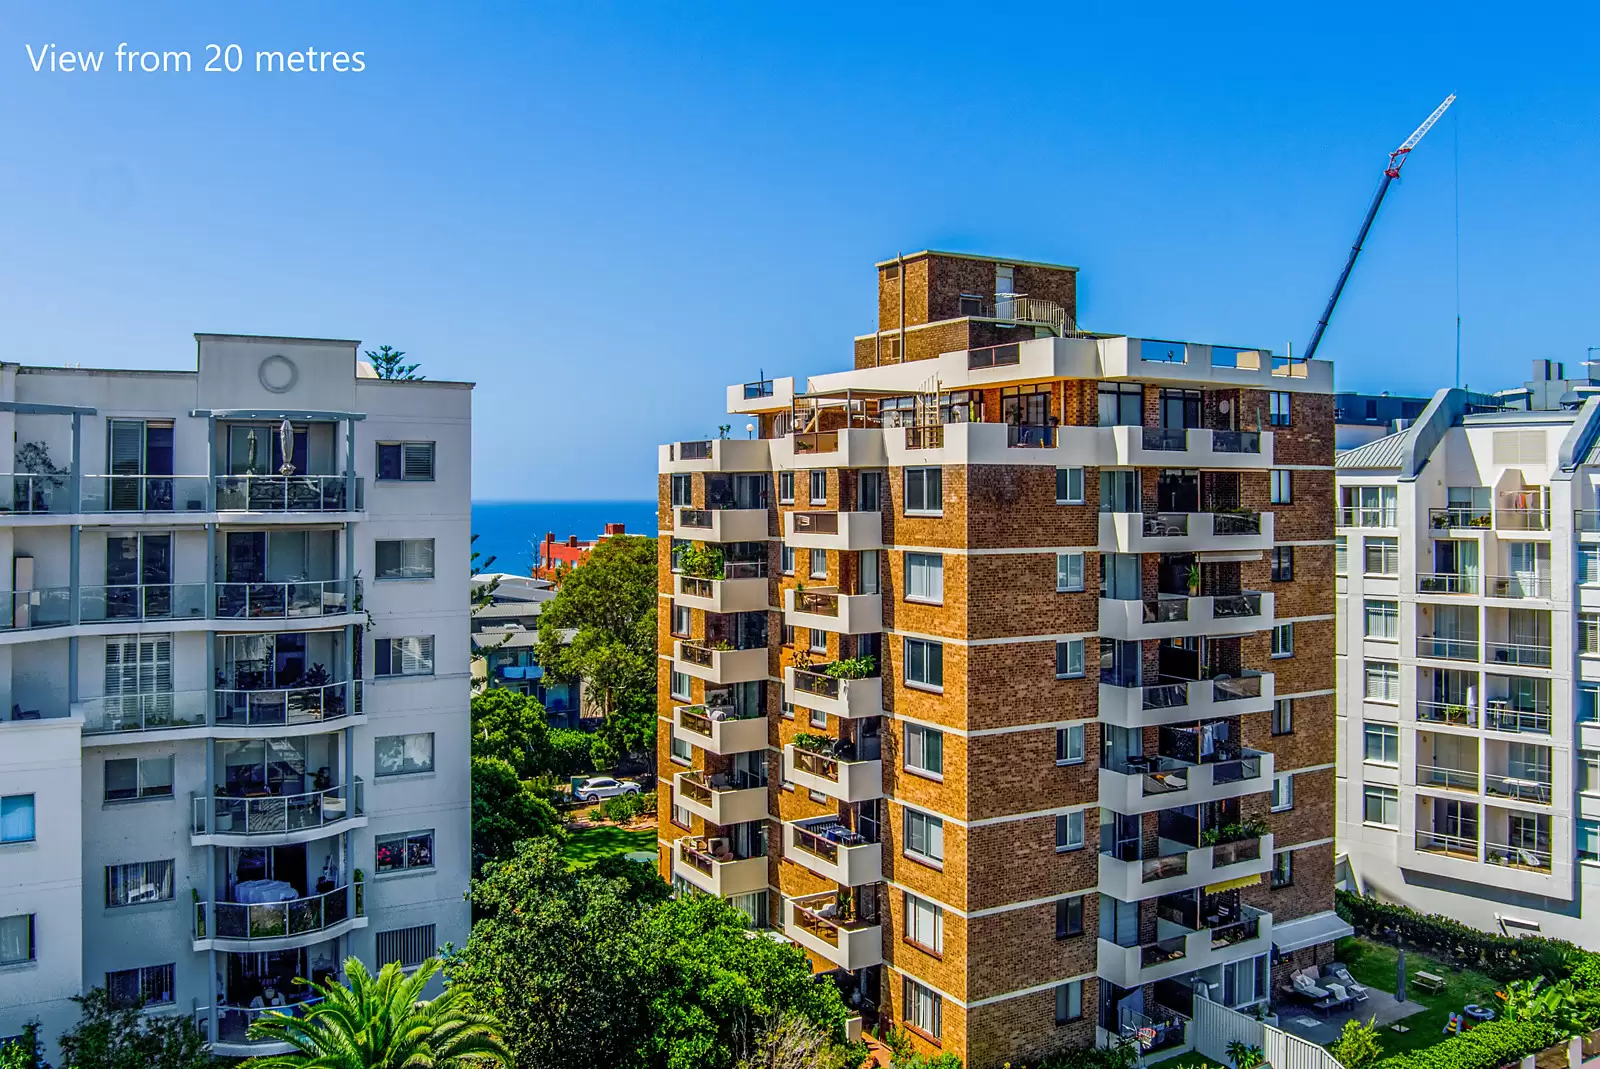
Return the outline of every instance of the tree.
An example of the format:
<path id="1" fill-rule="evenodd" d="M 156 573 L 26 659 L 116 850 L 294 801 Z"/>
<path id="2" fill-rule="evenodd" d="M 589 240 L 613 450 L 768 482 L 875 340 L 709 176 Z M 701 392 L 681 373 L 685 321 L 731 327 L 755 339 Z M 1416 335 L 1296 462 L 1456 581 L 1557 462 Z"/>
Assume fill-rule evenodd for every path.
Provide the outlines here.
<path id="1" fill-rule="evenodd" d="M 421 380 L 426 377 L 415 373 L 420 363 L 403 363 L 404 352 L 383 344 L 377 352 L 365 351 L 364 355 L 368 358 L 378 378 L 389 380 L 401 380 L 414 381 Z"/>
<path id="2" fill-rule="evenodd" d="M 207 1041 L 188 1015 L 164 1014 L 145 1015 L 139 1006 L 114 1006 L 104 988 L 94 988 L 84 996 L 72 998 L 80 1006 L 81 1020 L 59 1039 L 63 1065 L 72 1069 L 211 1069 L 215 1065 Z"/>
<path id="3" fill-rule="evenodd" d="M 1573 981 L 1569 978 L 1544 987 L 1545 978 L 1541 976 L 1530 980 L 1511 981 L 1504 990 L 1495 994 L 1504 1002 L 1504 1014 L 1507 1020 L 1551 1024 L 1568 1036 L 1587 1030 L 1585 1015 L 1580 1009 Z"/>
<path id="4" fill-rule="evenodd" d="M 0 1069 L 49 1069 L 48 1063 L 44 1061 L 41 1045 L 38 1038 L 39 1022 L 35 1020 L 23 1025 L 20 1035 L 8 1043 L 0 1044 Z"/>
<path id="5" fill-rule="evenodd" d="M 511 765 L 501 758 L 474 756 L 471 761 L 472 779 L 472 850 L 474 875 L 481 875 L 485 863 L 512 856 L 517 842 L 537 836 L 561 836 L 559 815 L 550 803 L 532 794 L 517 777 Z"/>
<path id="6" fill-rule="evenodd" d="M 1356 1018 L 1346 1022 L 1340 1035 L 1329 1048 L 1335 1059 L 1347 1069 L 1367 1069 L 1385 1057 L 1385 1052 L 1377 1031 L 1374 1018 L 1365 1025 Z"/>
<path id="7" fill-rule="evenodd" d="M 251 1059 L 245 1065 L 251 1069 L 393 1069 L 407 1065 L 432 1069 L 486 1069 L 491 1066 L 511 1067 L 511 1058 L 492 1020 L 466 1011 L 461 994 L 450 988 L 429 1002 L 421 999 L 425 988 L 442 967 L 441 959 L 430 958 L 408 976 L 398 962 L 385 963 L 375 979 L 353 955 L 344 962 L 349 987 L 329 979 L 319 988 L 324 998 L 301 1017 L 272 1011 L 261 1015 L 249 1028 L 250 1039 L 292 1045 L 294 1052 Z"/>
<path id="8" fill-rule="evenodd" d="M 517 779 L 529 779 L 550 770 L 552 754 L 547 717 L 543 706 L 533 697 L 503 688 L 493 688 L 471 696 L 472 756 L 498 758 L 511 766 Z"/>
<path id="9" fill-rule="evenodd" d="M 500 585 L 499 577 L 495 576 L 483 582 L 473 584 L 470 595 L 470 614 L 475 616 L 494 602 L 494 596 Z M 492 554 L 480 561 L 481 552 L 473 547 L 470 554 L 470 574 L 474 576 L 487 572 L 497 560 L 497 556 Z M 475 633 L 470 637 L 471 655 L 476 661 L 485 658 L 487 653 L 502 646 L 508 639 L 504 637 L 495 642 L 486 644 L 479 642 Z M 486 667 L 483 679 L 473 681 L 473 690 L 480 690 L 487 686 L 489 677 Z M 474 545 L 479 537 L 479 533 L 471 533 L 469 546 Z"/>

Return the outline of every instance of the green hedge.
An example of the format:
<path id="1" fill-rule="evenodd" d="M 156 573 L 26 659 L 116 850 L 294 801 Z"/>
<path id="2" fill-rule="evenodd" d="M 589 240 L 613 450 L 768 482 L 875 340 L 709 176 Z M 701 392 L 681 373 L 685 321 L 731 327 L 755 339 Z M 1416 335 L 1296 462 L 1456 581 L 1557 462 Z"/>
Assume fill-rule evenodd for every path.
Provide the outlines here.
<path id="1" fill-rule="evenodd" d="M 1471 1030 L 1430 1047 L 1395 1055 L 1377 1062 L 1371 1069 L 1494 1069 L 1563 1042 L 1564 1038 L 1552 1023 L 1496 1020 L 1478 1025 Z"/>
<path id="2" fill-rule="evenodd" d="M 1359 932 L 1390 944 L 1419 947 L 1433 955 L 1476 970 L 1500 982 L 1545 976 L 1552 980 L 1566 978 L 1589 954 L 1581 948 L 1566 941 L 1532 936 L 1514 938 L 1480 931 L 1444 915 L 1423 914 L 1404 906 L 1382 902 L 1346 891 L 1335 891 L 1337 913 Z"/>

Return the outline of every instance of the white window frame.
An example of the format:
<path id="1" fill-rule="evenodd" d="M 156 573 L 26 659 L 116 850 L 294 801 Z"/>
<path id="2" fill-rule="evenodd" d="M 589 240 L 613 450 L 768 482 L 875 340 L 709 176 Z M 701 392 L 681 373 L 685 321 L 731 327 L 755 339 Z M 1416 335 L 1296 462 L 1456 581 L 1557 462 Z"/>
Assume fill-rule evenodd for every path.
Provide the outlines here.
<path id="1" fill-rule="evenodd" d="M 1082 637 L 1056 641 L 1055 645 L 1056 653 L 1056 671 L 1055 675 L 1057 679 L 1071 679 L 1084 677 L 1086 673 L 1085 662 L 1085 642 Z"/>
<path id="2" fill-rule="evenodd" d="M 1282 812 L 1294 808 L 1294 774 L 1290 772 L 1275 774 L 1272 782 L 1269 799 L 1271 812 Z"/>
<path id="3" fill-rule="evenodd" d="M 1380 598 L 1364 598 L 1363 637 L 1383 641 L 1397 641 L 1399 637 L 1399 601 Z M 1374 631 L 1373 625 L 1375 619 L 1381 623 L 1380 630 Z"/>
<path id="4" fill-rule="evenodd" d="M 432 482 L 436 480 L 436 441 L 380 441 L 376 443 L 374 482 L 392 483 L 397 482 Z M 381 475 L 383 450 L 392 448 L 399 449 L 400 475 L 399 479 L 385 478 Z M 427 474 L 409 474 L 412 468 L 411 459 L 413 455 L 425 455 L 427 460 Z"/>
<path id="5" fill-rule="evenodd" d="M 935 553 L 907 552 L 904 556 L 904 577 L 905 601 L 933 605 L 942 605 L 944 592 L 943 575 L 943 555 Z"/>
<path id="6" fill-rule="evenodd" d="M 794 575 L 796 568 L 796 551 L 794 547 L 785 543 L 781 545 L 780 554 L 780 570 L 783 575 Z"/>
<path id="7" fill-rule="evenodd" d="M 1292 621 L 1274 625 L 1271 632 L 1271 657 L 1275 659 L 1291 657 L 1294 653 L 1294 626 Z"/>
<path id="8" fill-rule="evenodd" d="M 1279 468 L 1270 470 L 1270 503 L 1276 505 L 1285 505 L 1293 503 L 1293 487 L 1292 470 Z"/>
<path id="9" fill-rule="evenodd" d="M 1271 735 L 1277 736 L 1293 734 L 1294 730 L 1293 698 L 1277 698 L 1274 702 L 1272 713 Z"/>
<path id="10" fill-rule="evenodd" d="M 905 941 L 930 952 L 943 955 L 943 908 L 930 900 L 906 891 L 903 895 L 903 911 L 904 915 L 903 936 Z"/>
<path id="11" fill-rule="evenodd" d="M 431 580 L 435 578 L 435 538 L 405 538 L 401 539 L 380 539 L 374 541 L 374 576 L 376 581 L 391 582 Z M 380 565 L 380 556 L 385 546 L 398 546 L 400 565 L 394 574 L 385 574 Z"/>
<path id="12" fill-rule="evenodd" d="M 1081 467 L 1056 468 L 1057 478 L 1056 504 L 1061 505 L 1081 505 L 1086 503 L 1085 490 L 1085 469 Z M 1064 488 L 1067 496 L 1061 495 Z"/>
<path id="13" fill-rule="evenodd" d="M 943 819 L 937 815 L 904 806 L 902 850 L 903 855 L 914 860 L 942 868 L 944 858 Z M 913 824 L 921 828 L 920 836 L 929 850 L 917 850 L 912 847 L 913 836 L 912 830 Z"/>
<path id="14" fill-rule="evenodd" d="M 793 504 L 795 500 L 795 473 L 791 470 L 778 472 L 778 499 L 781 504 Z"/>
<path id="15" fill-rule="evenodd" d="M 902 670 L 903 685 L 910 688 L 942 693 L 943 687 L 942 676 L 943 644 L 932 640 L 904 637 L 903 641 L 902 656 L 903 661 Z M 923 649 L 922 659 L 925 676 L 930 674 L 927 669 L 936 659 L 938 664 L 938 678 L 937 682 L 914 678 L 912 674 L 913 647 Z"/>
<path id="16" fill-rule="evenodd" d="M 1363 788 L 1363 803 L 1362 824 L 1369 826 L 1392 828 L 1399 828 L 1399 803 L 1398 790 L 1393 787 L 1376 784 L 1366 784 Z M 1379 819 L 1370 819 L 1368 811 L 1369 802 L 1378 799 L 1380 807 Z M 1393 820 L 1385 819 L 1388 815 L 1384 810 L 1392 808 Z"/>
<path id="17" fill-rule="evenodd" d="M 935 517 L 943 515 L 942 478 L 942 468 L 933 466 L 907 467 L 903 469 L 903 513 L 907 516 Z M 930 479 L 937 484 L 938 494 L 937 506 L 929 507 L 928 483 Z M 915 498 L 921 503 L 913 505 L 913 485 L 917 486 Z"/>
<path id="18" fill-rule="evenodd" d="M 1055 989 L 1055 1022 L 1057 1026 L 1064 1026 L 1083 1017 L 1082 1001 L 1082 980 L 1072 980 L 1058 985 Z"/>
<path id="19" fill-rule="evenodd" d="M 1085 554 L 1081 551 L 1069 551 L 1056 554 L 1056 592 L 1080 592 L 1084 590 Z"/>
<path id="20" fill-rule="evenodd" d="M 1085 726 L 1080 723 L 1056 728 L 1056 766 L 1063 766 L 1081 764 L 1085 762 Z"/>
<path id="21" fill-rule="evenodd" d="M 1363 763 L 1384 766 L 1399 767 L 1399 731 L 1397 725 L 1380 722 L 1363 722 Z M 1377 756 L 1373 756 L 1373 752 L 1376 747 Z"/>
<path id="22" fill-rule="evenodd" d="M 394 636 L 374 638 L 374 679 L 381 679 L 431 677 L 435 670 L 435 636 Z M 395 653 L 397 644 L 407 644 L 400 648 L 399 670 L 396 671 Z M 412 663 L 411 669 L 407 670 L 408 658 Z M 386 660 L 388 671 L 383 671 Z"/>
<path id="23" fill-rule="evenodd" d="M 810 504 L 827 504 L 827 469 L 811 469 L 808 474 L 808 499 Z"/>
<path id="24" fill-rule="evenodd" d="M 1383 704 L 1398 704 L 1400 697 L 1400 684 L 1399 663 L 1380 660 L 1366 660 L 1363 664 L 1363 700 L 1370 703 Z"/>
<path id="25" fill-rule="evenodd" d="M 943 751 L 944 733 L 935 728 L 907 721 L 904 728 L 903 767 L 908 771 L 927 778 L 943 781 Z"/>
<path id="26" fill-rule="evenodd" d="M 1085 810 L 1078 809 L 1067 813 L 1058 814 L 1056 818 L 1055 849 L 1058 854 L 1085 849 Z"/>

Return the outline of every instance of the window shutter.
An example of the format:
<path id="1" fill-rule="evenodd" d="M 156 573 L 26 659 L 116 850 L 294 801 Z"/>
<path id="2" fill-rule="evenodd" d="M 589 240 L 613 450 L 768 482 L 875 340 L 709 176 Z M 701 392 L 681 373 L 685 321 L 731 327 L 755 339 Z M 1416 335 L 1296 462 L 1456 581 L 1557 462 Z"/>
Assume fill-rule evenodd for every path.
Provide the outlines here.
<path id="1" fill-rule="evenodd" d="M 404 443 L 402 447 L 403 471 L 403 478 L 407 480 L 417 480 L 430 481 L 434 479 L 434 443 Z"/>

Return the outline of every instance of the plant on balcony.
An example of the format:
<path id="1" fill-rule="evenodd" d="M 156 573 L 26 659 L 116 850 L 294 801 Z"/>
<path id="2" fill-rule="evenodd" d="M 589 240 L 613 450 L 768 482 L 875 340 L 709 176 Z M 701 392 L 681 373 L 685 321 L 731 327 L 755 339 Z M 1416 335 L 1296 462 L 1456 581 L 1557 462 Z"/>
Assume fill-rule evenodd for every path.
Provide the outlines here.
<path id="1" fill-rule="evenodd" d="M 832 736 L 809 733 L 797 733 L 792 740 L 794 746 L 799 749 L 829 757 L 835 756 L 842 748 L 841 740 Z"/>
<path id="2" fill-rule="evenodd" d="M 1492 520 L 1490 516 L 1486 514 L 1474 516 L 1468 521 L 1468 526 L 1474 528 L 1488 528 L 1492 525 Z"/>
<path id="3" fill-rule="evenodd" d="M 1190 565 L 1186 574 L 1186 581 L 1189 591 L 1191 597 L 1198 596 L 1201 584 L 1201 570 L 1198 564 L 1196 563 Z"/>
<path id="4" fill-rule="evenodd" d="M 691 543 L 680 551 L 679 564 L 683 573 L 690 577 L 711 580 L 720 580 L 724 578 L 724 553 L 720 548 L 699 543 Z"/>
<path id="5" fill-rule="evenodd" d="M 354 902 L 355 916 L 364 916 L 364 870 L 357 868 L 353 871 L 354 895 Z"/>
<path id="6" fill-rule="evenodd" d="M 1213 846 L 1259 838 L 1270 831 L 1270 827 L 1266 821 L 1258 818 L 1253 818 L 1242 822 L 1231 823 L 1207 829 L 1202 834 L 1202 845 Z"/>
<path id="7" fill-rule="evenodd" d="M 205 939 L 207 929 L 205 912 L 200 906 L 201 899 L 197 888 L 191 888 L 192 899 L 195 906 L 195 939 Z"/>
<path id="8" fill-rule="evenodd" d="M 823 671 L 827 676 L 838 679 L 859 679 L 871 677 L 876 672 L 876 662 L 874 657 L 867 655 L 860 657 L 839 659 L 826 666 Z"/>

